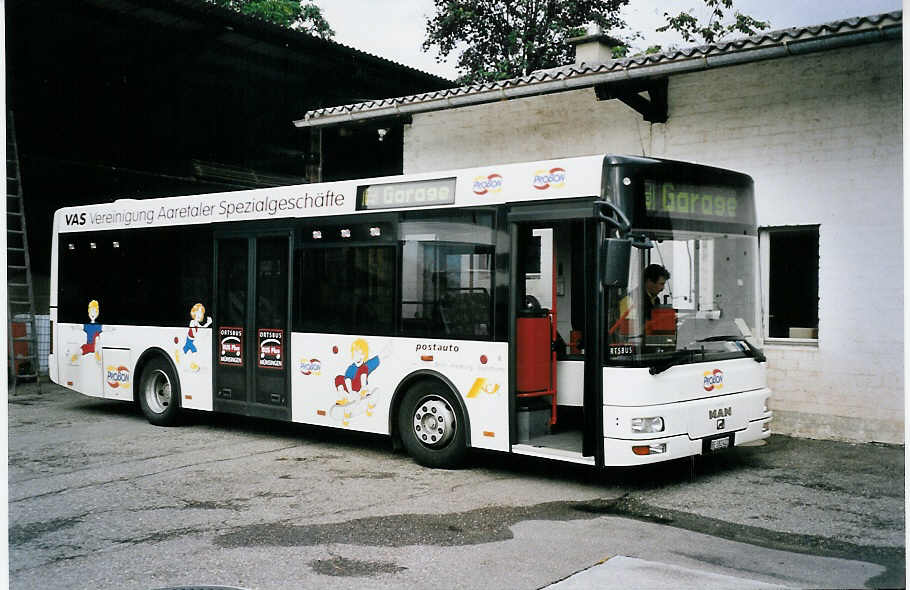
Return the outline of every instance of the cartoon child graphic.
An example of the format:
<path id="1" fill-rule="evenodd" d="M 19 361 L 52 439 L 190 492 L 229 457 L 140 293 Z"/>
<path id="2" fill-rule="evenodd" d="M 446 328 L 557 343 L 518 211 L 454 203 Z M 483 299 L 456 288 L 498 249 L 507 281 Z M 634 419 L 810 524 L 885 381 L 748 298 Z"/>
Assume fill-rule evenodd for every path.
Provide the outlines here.
<path id="1" fill-rule="evenodd" d="M 358 338 L 353 342 L 351 350 L 353 362 L 349 365 L 344 374 L 336 376 L 335 381 L 336 391 L 342 396 L 336 403 L 342 406 L 367 396 L 369 392 L 368 387 L 368 375 L 377 368 L 380 362 L 378 355 L 368 359 L 369 347 L 364 339 Z M 356 393 L 360 395 L 352 400 L 350 396 Z"/>
<path id="2" fill-rule="evenodd" d="M 96 347 L 96 343 L 102 331 L 102 324 L 95 324 L 100 312 L 98 300 L 91 300 L 88 305 L 88 315 L 91 322 L 83 325 L 83 329 L 86 334 L 86 343 L 81 346 L 82 355 L 94 353 L 96 360 L 100 361 L 100 354 Z"/>
<path id="3" fill-rule="evenodd" d="M 197 354 L 198 351 L 195 345 L 195 338 L 199 329 L 207 327 L 212 324 L 212 317 L 205 318 L 205 308 L 201 303 L 197 303 L 190 309 L 190 315 L 191 319 L 184 346 L 182 350 L 186 356 L 190 353 Z M 190 368 L 194 372 L 199 370 L 199 366 L 195 361 L 191 361 Z M 179 363 L 179 350 L 176 355 Z M 207 320 L 203 325 L 203 319 Z"/>
<path id="4" fill-rule="evenodd" d="M 370 357 L 369 346 L 364 338 L 358 338 L 351 345 L 352 362 L 341 375 L 336 376 L 334 382 L 336 390 L 336 401 L 329 411 L 329 415 L 345 427 L 349 426 L 352 418 L 362 415 L 369 417 L 373 415 L 381 396 L 381 387 L 374 386 L 370 387 L 369 381 L 373 372 L 380 366 L 380 357 L 386 356 L 387 349 Z M 333 346 L 333 354 L 338 354 L 338 348 Z"/>

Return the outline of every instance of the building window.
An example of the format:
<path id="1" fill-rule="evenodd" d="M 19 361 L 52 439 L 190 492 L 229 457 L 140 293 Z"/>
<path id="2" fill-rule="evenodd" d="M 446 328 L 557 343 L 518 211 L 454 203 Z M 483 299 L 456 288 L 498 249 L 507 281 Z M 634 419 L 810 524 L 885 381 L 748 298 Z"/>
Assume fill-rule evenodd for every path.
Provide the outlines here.
<path id="1" fill-rule="evenodd" d="M 765 321 L 766 337 L 771 339 L 818 340 L 819 278 L 819 226 L 764 227 L 761 232 Z"/>

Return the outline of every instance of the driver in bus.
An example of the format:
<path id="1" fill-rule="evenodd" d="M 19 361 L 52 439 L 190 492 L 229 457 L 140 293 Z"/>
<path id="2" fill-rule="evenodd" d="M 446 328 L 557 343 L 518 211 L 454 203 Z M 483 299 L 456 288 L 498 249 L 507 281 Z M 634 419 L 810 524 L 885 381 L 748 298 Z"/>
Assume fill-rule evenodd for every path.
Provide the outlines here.
<path id="1" fill-rule="evenodd" d="M 645 295 L 643 304 L 644 308 L 644 316 L 646 320 L 650 320 L 652 310 L 660 305 L 659 294 L 664 290 L 667 281 L 670 277 L 670 273 L 666 268 L 659 264 L 651 264 L 645 268 L 643 275 L 645 286 Z"/>
<path id="2" fill-rule="evenodd" d="M 643 315 L 646 322 L 646 333 L 650 332 L 651 327 L 648 323 L 652 318 L 652 310 L 660 306 L 659 294 L 664 290 L 670 277 L 670 272 L 660 264 L 651 264 L 644 269 L 643 276 L 645 290 L 642 297 Z M 624 335 L 629 333 L 628 318 L 633 307 L 632 303 L 636 298 L 634 292 L 621 299 L 619 303 L 618 318 L 611 325 L 608 332 L 611 337 L 611 342 L 616 338 L 620 338 Z M 614 335 L 618 330 L 620 334 Z"/>

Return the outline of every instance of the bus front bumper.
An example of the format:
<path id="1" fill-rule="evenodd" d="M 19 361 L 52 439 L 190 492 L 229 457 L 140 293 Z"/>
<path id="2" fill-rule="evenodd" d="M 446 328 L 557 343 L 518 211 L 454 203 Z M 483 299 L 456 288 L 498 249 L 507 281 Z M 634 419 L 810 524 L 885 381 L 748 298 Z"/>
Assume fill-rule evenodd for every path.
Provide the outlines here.
<path id="1" fill-rule="evenodd" d="M 605 466 L 610 467 L 642 465 L 699 455 L 721 452 L 730 448 L 769 438 L 771 433 L 770 426 L 773 412 L 767 411 L 758 415 L 736 428 L 714 433 L 700 433 L 694 437 L 689 433 L 650 438 L 622 438 L 604 437 L 604 452 Z"/>

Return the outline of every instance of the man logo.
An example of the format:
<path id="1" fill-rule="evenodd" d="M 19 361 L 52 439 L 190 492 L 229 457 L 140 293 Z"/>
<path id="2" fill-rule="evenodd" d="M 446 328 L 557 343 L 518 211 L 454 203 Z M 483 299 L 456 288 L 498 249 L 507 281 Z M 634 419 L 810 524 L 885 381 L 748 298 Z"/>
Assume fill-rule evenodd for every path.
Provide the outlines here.
<path id="1" fill-rule="evenodd" d="M 717 430 L 723 430 L 725 427 L 725 418 L 721 418 L 716 421 Z"/>
<path id="2" fill-rule="evenodd" d="M 711 410 L 709 410 L 709 419 L 716 419 L 721 418 L 728 417 L 732 416 L 732 407 L 728 407 Z"/>

